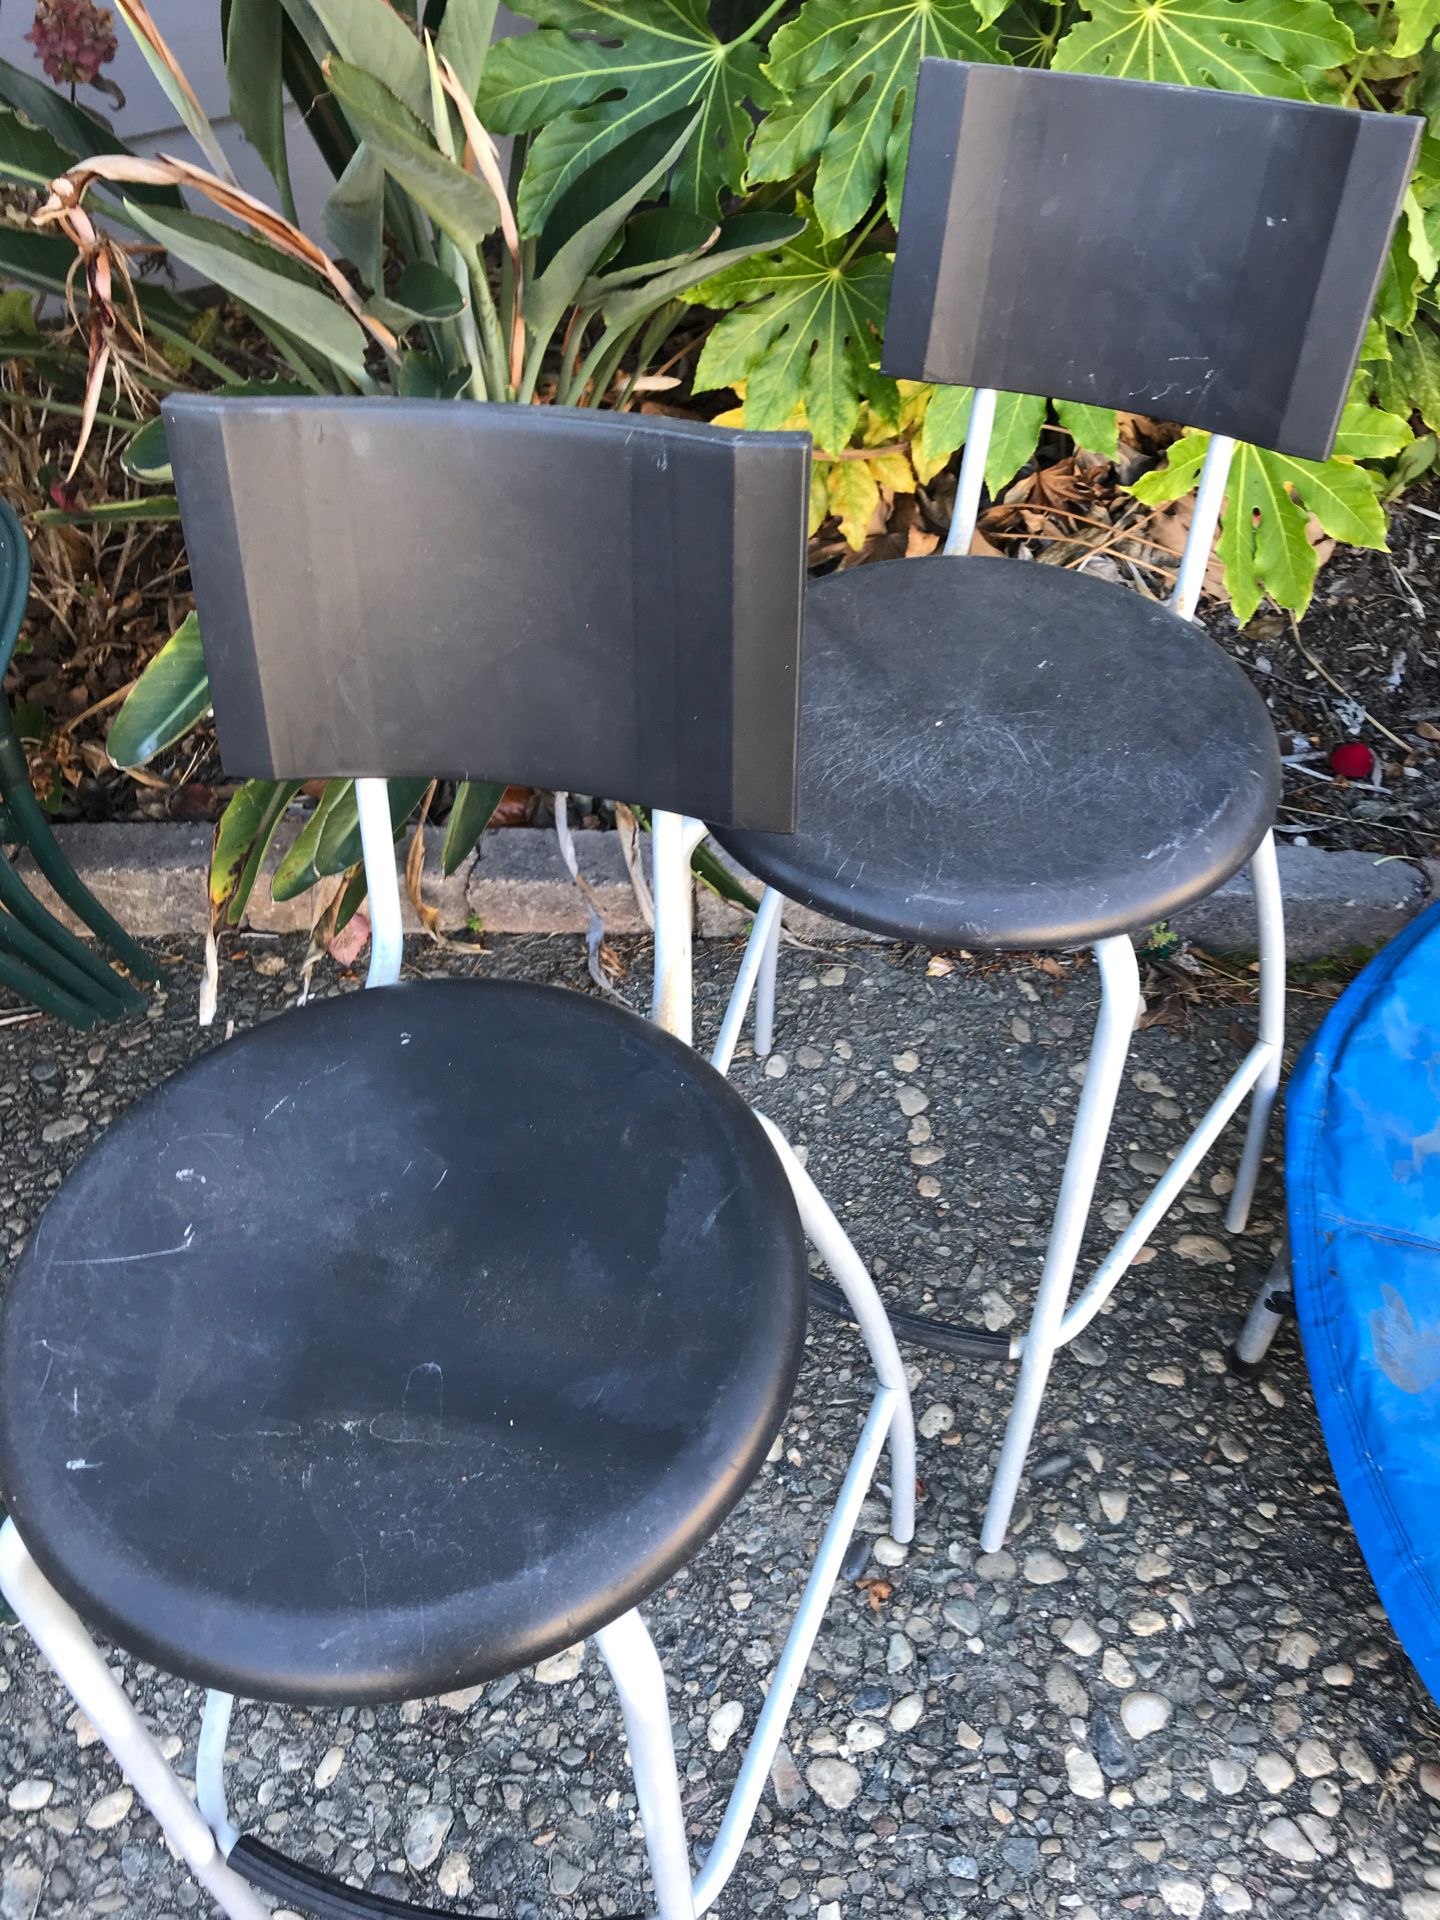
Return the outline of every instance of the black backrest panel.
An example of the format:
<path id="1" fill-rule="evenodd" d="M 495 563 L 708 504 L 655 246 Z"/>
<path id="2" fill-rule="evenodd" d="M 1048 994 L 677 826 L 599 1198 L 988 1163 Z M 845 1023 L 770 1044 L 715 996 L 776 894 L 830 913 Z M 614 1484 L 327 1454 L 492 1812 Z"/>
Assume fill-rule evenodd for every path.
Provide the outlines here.
<path id="1" fill-rule="evenodd" d="M 793 826 L 799 647 L 810 454 L 806 435 L 746 433 L 657 417 L 449 402 L 175 397 L 164 408 L 224 766 L 244 777 L 465 776 L 572 789 L 783 832 Z"/>
<path id="2" fill-rule="evenodd" d="M 926 59 L 921 65 L 883 363 L 892 375 L 1126 407 L 1313 459 L 1328 457 L 1419 140 L 1419 119 L 1144 82 Z"/>

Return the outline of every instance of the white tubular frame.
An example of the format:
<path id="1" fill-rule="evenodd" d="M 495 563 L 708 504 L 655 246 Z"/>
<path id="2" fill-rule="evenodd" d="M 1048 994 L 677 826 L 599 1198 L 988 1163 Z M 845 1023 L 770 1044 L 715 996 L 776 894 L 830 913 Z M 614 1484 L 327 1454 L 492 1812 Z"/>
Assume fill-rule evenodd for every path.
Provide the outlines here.
<path id="1" fill-rule="evenodd" d="M 396 867 L 394 837 L 387 782 L 384 778 L 359 778 L 354 781 L 370 910 L 371 930 L 371 955 L 366 984 L 370 988 L 395 984 L 400 976 L 403 952 L 403 922 Z"/>
<path id="2" fill-rule="evenodd" d="M 1222 509 L 1226 486 L 1237 443 L 1228 436 L 1213 434 L 1207 448 L 1198 485 L 1189 528 L 1174 588 L 1169 603 L 1170 609 L 1185 619 L 1193 619 L 1198 606 L 1216 529 Z"/>
<path id="3" fill-rule="evenodd" d="M 973 395 L 951 523 L 943 551 L 948 558 L 968 553 L 977 525 L 986 461 L 993 433 L 997 398 L 997 390 L 978 388 Z"/>
<path id="4" fill-rule="evenodd" d="M 270 1907 L 227 1863 L 207 1820 L 192 1802 L 78 1617 L 34 1564 L 11 1521 L 0 1528 L 0 1591 L 95 1727 L 126 1776 L 155 1817 L 168 1841 L 229 1920 L 269 1920 Z"/>

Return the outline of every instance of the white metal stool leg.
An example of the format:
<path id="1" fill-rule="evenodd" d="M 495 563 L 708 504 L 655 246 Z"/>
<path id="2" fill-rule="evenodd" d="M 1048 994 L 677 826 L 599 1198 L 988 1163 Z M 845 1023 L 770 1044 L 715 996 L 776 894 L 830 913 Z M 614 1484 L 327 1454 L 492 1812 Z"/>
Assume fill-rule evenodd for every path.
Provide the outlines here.
<path id="1" fill-rule="evenodd" d="M 1251 1373 L 1261 1365 L 1283 1320 L 1283 1315 L 1270 1304 L 1273 1296 L 1287 1292 L 1290 1284 L 1288 1247 L 1283 1245 L 1258 1291 L 1232 1351 L 1232 1359 L 1237 1373 Z"/>
<path id="2" fill-rule="evenodd" d="M 755 996 L 755 1055 L 760 1058 L 768 1057 L 773 1045 L 774 1022 L 778 961 L 782 927 L 782 911 L 777 911 L 771 923 L 761 958 Z"/>
<path id="3" fill-rule="evenodd" d="M 761 898 L 717 1039 L 711 1054 L 711 1064 L 722 1074 L 728 1073 L 749 1003 L 764 966 L 766 953 L 773 936 L 777 944 L 783 898 L 775 889 L 767 888 Z"/>
<path id="4" fill-rule="evenodd" d="M 1244 1231 L 1255 1191 L 1280 1079 L 1284 1045 L 1286 966 L 1283 905 L 1273 833 L 1267 834 L 1252 859 L 1251 870 L 1258 922 L 1260 983 L 1259 1040 L 1273 1051 L 1256 1082 L 1251 1098 L 1246 1135 L 1225 1222 L 1230 1232 Z"/>
<path id="5" fill-rule="evenodd" d="M 1102 979 L 1102 1000 L 1033 1313 L 1023 1342 L 1020 1373 L 981 1534 L 983 1551 L 992 1552 L 1002 1547 L 1055 1351 L 1060 1342 L 1060 1330 L 1140 1002 L 1139 974 L 1134 949 L 1127 935 L 1100 941 L 1095 949 Z"/>
<path id="6" fill-rule="evenodd" d="M 12 1521 L 0 1528 L 0 1591 L 88 1717 L 178 1853 L 229 1920 L 269 1920 L 269 1909 L 257 1893 L 226 1864 L 214 1835 L 160 1752 L 157 1744 L 80 1621 L 32 1561 Z"/>
<path id="7" fill-rule="evenodd" d="M 693 1920 L 695 1907 L 664 1672 L 647 1629 L 638 1611 L 630 1610 L 595 1636 L 614 1681 L 623 1715 L 659 1920 Z"/>
<path id="8" fill-rule="evenodd" d="M 915 1513 L 916 1443 L 913 1413 L 904 1366 L 886 1311 L 870 1275 L 848 1236 L 779 1129 L 765 1115 L 757 1115 L 774 1145 L 793 1190 L 804 1229 L 841 1288 L 868 1347 L 882 1389 L 895 1395 L 889 1423 L 891 1482 L 891 1536 L 900 1544 L 913 1539 Z"/>

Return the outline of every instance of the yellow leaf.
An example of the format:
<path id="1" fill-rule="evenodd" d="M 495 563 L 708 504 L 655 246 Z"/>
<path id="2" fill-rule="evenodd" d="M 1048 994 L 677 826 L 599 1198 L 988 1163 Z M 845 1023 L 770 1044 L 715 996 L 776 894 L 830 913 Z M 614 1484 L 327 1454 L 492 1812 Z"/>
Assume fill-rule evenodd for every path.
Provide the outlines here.
<path id="1" fill-rule="evenodd" d="M 827 470 L 826 481 L 830 510 L 839 520 L 842 533 L 850 546 L 858 551 L 863 544 L 874 511 L 879 502 L 879 489 L 868 463 L 858 460 L 835 461 Z"/>
<path id="2" fill-rule="evenodd" d="M 879 485 L 887 487 L 897 493 L 910 493 L 916 491 L 916 479 L 909 460 L 904 453 L 890 452 L 865 462 Z"/>

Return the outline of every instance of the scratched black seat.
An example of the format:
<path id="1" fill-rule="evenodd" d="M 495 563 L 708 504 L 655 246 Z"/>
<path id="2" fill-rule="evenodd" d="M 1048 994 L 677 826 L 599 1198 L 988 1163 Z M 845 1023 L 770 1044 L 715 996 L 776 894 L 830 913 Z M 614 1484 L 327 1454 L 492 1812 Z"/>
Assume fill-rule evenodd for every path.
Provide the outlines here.
<path id="1" fill-rule="evenodd" d="M 892 1447 L 892 1532 L 911 1537 L 915 1476 L 908 1389 L 878 1298 L 788 1148 L 689 1045 L 688 1002 L 672 982 L 656 1025 L 603 997 L 483 978 L 400 983 L 401 916 L 387 779 L 431 766 L 648 798 L 657 824 L 656 895 L 688 931 L 689 861 L 672 807 L 783 828 L 790 820 L 809 441 L 556 409 L 190 398 L 165 413 L 226 767 L 256 778 L 353 775 L 373 924 L 370 986 L 275 1018 L 209 1051 L 122 1115 L 56 1194 L 11 1282 L 0 1326 L 0 1585 L 216 1901 L 233 1920 L 260 1920 L 257 1886 L 317 1916 L 425 1912 L 340 1883 L 232 1825 L 221 1766 L 233 1695 L 319 1706 L 429 1697 L 511 1672 L 594 1635 L 621 1697 L 659 1913 L 687 1920 L 732 1870 L 755 1808 L 743 1792 L 704 1864 L 709 1892 L 695 1898 L 662 1673 L 637 1608 L 713 1533 L 758 1472 L 786 1414 L 805 1335 L 808 1265 L 802 1221 L 843 1272 L 881 1378 L 755 1742 L 763 1782 L 877 1460 Z M 209 1688 L 191 1805 L 83 1630 L 87 1620 L 125 1648 Z M 556 553 L 533 534 L 566 526 Z"/>

